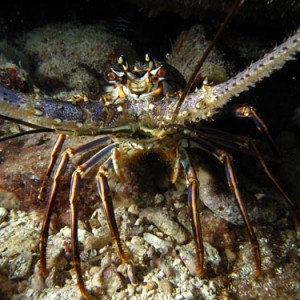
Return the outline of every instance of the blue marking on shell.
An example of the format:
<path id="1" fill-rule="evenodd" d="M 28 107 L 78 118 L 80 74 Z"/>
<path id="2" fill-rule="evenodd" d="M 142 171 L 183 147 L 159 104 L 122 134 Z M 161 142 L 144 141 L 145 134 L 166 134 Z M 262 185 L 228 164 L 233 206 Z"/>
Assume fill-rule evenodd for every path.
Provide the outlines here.
<path id="1" fill-rule="evenodd" d="M 40 100 L 36 100 L 35 104 L 35 108 L 42 112 L 43 113 L 43 117 L 47 117 L 55 119 L 59 119 L 63 121 L 70 121 L 83 122 L 84 120 L 84 114 L 80 106 L 70 102 L 65 102 L 53 99 L 42 99 Z"/>
<path id="2" fill-rule="evenodd" d="M 22 108 L 28 103 L 28 99 L 21 94 L 12 90 L 7 89 L 3 87 L 0 87 L 0 100 L 1 100 L 7 103 L 15 106 L 18 108 Z"/>
<path id="3" fill-rule="evenodd" d="M 91 102 L 86 102 L 82 104 L 82 108 L 83 107 L 85 111 L 87 111 L 90 116 L 91 121 L 96 122 L 103 121 L 106 119 L 107 113 L 104 109 L 104 104 L 100 102 L 99 103 Z"/>

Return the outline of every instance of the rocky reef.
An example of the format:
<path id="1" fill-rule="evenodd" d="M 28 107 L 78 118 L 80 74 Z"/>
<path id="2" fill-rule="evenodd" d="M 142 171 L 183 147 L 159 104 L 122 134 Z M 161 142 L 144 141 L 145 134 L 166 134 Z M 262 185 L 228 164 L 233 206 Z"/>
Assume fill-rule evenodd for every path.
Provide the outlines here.
<path id="1" fill-rule="evenodd" d="M 299 235 L 294 231 L 291 214 L 281 197 L 256 166 L 254 158 L 233 150 L 240 187 L 258 238 L 262 257 L 262 274 L 258 279 L 253 276 L 251 247 L 237 207 L 227 186 L 223 168 L 208 155 L 193 149 L 191 155 L 200 181 L 201 217 L 205 250 L 205 273 L 201 276 L 195 275 L 194 249 L 189 207 L 186 200 L 185 181 L 181 178 L 174 186 L 168 182 L 158 187 L 151 183 L 148 188 L 138 182 L 144 178 L 153 179 L 147 173 L 131 174 L 125 183 L 111 171 L 109 178 L 118 226 L 132 263 L 128 265 L 122 263 L 111 243 L 109 230 L 96 188 L 93 171 L 85 177 L 80 194 L 80 208 L 79 237 L 83 276 L 88 289 L 102 299 L 297 299 L 300 290 Z M 62 101 L 97 100 L 107 91 L 103 75 L 106 69 L 114 65 L 119 54 L 125 54 L 130 62 L 142 60 L 148 48 L 154 59 L 165 60 L 180 71 L 187 79 L 226 13 L 230 1 L 131 1 L 90 1 L 72 6 L 62 2 L 59 12 L 49 1 L 39 5 L 41 18 L 27 8 L 22 0 L 9 5 L 0 16 L 2 23 L 0 47 L 0 85 L 25 93 L 48 96 Z M 59 193 L 50 228 L 47 256 L 50 274 L 44 282 L 38 271 L 38 242 L 45 205 L 36 199 L 56 136 L 47 132 L 0 142 L 0 298 L 16 300 L 33 299 L 80 299 L 71 262 L 71 247 L 68 194 L 71 171 L 88 157 L 80 157 L 72 160 Z M 235 17 L 198 76 L 200 84 L 207 77 L 210 85 L 222 82 L 260 57 L 299 26 L 300 7 L 296 0 L 291 6 L 285 5 L 286 1 L 255 1 L 255 5 L 246 4 Z M 300 205 L 300 154 L 299 61 L 293 61 L 250 91 L 233 100 L 232 103 L 248 103 L 255 106 L 268 125 L 282 156 L 281 163 L 274 159 L 265 141 L 259 142 L 274 172 L 293 199 Z M 254 126 L 245 120 L 219 120 L 215 117 L 214 127 L 262 139 Z M 0 120 L 0 136 L 4 136 L 24 132 L 25 126 Z M 157 171 L 163 180 L 169 176 L 165 163 L 148 156 L 140 166 L 159 165 Z M 90 141 L 94 137 L 71 137 L 64 147 L 70 147 Z"/>

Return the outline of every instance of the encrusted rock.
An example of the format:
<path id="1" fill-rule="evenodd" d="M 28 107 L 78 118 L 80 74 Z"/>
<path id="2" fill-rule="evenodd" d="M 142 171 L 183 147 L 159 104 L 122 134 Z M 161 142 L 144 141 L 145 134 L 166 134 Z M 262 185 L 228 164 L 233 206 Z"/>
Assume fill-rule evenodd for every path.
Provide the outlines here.
<path id="1" fill-rule="evenodd" d="M 10 266 L 10 272 L 9 277 L 12 279 L 23 279 L 28 277 L 31 269 L 32 260 L 32 253 L 30 252 L 23 252 L 17 257 L 11 261 Z"/>
<path id="2" fill-rule="evenodd" d="M 146 208 L 141 211 L 141 215 L 145 217 L 148 221 L 152 222 L 156 226 L 163 232 L 168 235 L 175 239 L 178 244 L 182 244 L 183 243 L 187 240 L 187 236 L 185 231 L 177 222 L 173 220 L 171 216 L 168 212 L 163 210 L 160 208 L 156 208 L 150 207 L 152 208 Z"/>
<path id="3" fill-rule="evenodd" d="M 159 287 L 162 291 L 164 295 L 168 297 L 168 296 L 172 294 L 173 287 L 171 283 L 169 283 L 171 282 L 165 279 L 161 279 L 159 282 Z"/>
<path id="4" fill-rule="evenodd" d="M 206 38 L 204 27 L 200 25 L 196 25 L 181 33 L 172 47 L 172 53 L 168 57 L 168 63 L 175 67 L 179 70 L 186 80 L 189 79 L 197 64 L 204 52 L 209 43 Z M 198 82 L 202 82 L 204 78 L 208 78 L 208 82 L 216 84 L 227 80 L 229 76 L 229 73 L 225 64 L 224 63 L 224 59 L 218 51 L 214 49 L 210 54 L 208 58 L 201 69 L 201 77 L 199 74 Z"/>
<path id="5" fill-rule="evenodd" d="M 0 207 L 0 224 L 5 220 L 8 214 L 8 210 L 6 208 L 2 207 Z"/>
<path id="6" fill-rule="evenodd" d="M 80 93 L 84 93 L 98 98 L 103 92 L 103 88 L 100 83 L 99 79 L 103 79 L 103 75 L 108 66 L 114 64 L 118 56 L 122 54 L 127 56 L 130 61 L 135 61 L 135 52 L 129 42 L 122 38 L 108 33 L 103 25 L 99 24 L 91 25 L 83 25 L 79 26 L 71 23 L 54 24 L 35 29 L 26 35 L 26 38 L 21 41 L 20 46 L 24 47 L 26 52 L 35 62 L 36 68 L 34 72 L 35 79 L 40 85 L 49 90 L 58 90 L 62 89 L 71 90 L 75 90 Z M 97 78 L 94 73 L 99 73 Z M 25 39 L 24 45 L 22 44 Z"/>
<path id="7" fill-rule="evenodd" d="M 144 233 L 143 238 L 151 245 L 157 250 L 158 250 L 163 253 L 165 253 L 173 246 L 171 242 L 167 241 L 164 240 L 150 233 Z"/>

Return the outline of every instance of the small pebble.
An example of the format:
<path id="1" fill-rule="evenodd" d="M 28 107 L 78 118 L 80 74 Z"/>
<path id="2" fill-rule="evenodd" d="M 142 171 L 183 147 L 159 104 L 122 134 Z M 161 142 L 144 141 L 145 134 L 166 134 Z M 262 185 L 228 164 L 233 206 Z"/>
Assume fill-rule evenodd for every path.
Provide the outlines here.
<path id="1" fill-rule="evenodd" d="M 6 208 L 0 207 L 0 224 L 4 221 L 8 214 L 8 210 Z"/>
<path id="2" fill-rule="evenodd" d="M 164 240 L 158 237 L 157 236 L 150 233 L 144 233 L 143 237 L 144 237 L 145 240 L 157 250 L 159 250 L 165 253 L 166 251 L 167 253 L 168 249 L 172 247 L 172 243 Z"/>
<path id="3" fill-rule="evenodd" d="M 185 231 L 178 223 L 173 220 L 172 215 L 167 212 L 160 209 L 162 208 L 156 208 L 150 207 L 152 208 L 147 208 L 142 211 L 141 210 L 141 215 L 148 219 L 151 222 L 163 232 L 168 235 L 174 238 L 178 244 L 182 244 L 187 241 L 187 236 Z"/>
<path id="4" fill-rule="evenodd" d="M 167 296 L 167 295 L 171 295 L 172 293 L 173 287 L 171 283 L 167 280 L 165 279 L 161 279 L 159 282 L 159 286 L 161 291 Z"/>
<path id="5" fill-rule="evenodd" d="M 10 270 L 9 275 L 11 279 L 25 279 L 29 276 L 29 272 L 31 268 L 32 260 L 32 253 L 30 252 L 23 252 L 15 259 L 10 263 Z"/>
<path id="6" fill-rule="evenodd" d="M 131 284 L 127 284 L 128 297 L 129 296 L 133 296 L 135 293 L 135 287 Z"/>
<path id="7" fill-rule="evenodd" d="M 139 208 L 136 204 L 132 204 L 128 209 L 128 212 L 132 214 L 137 215 L 139 214 Z"/>
<path id="8" fill-rule="evenodd" d="M 154 290 L 158 288 L 158 284 L 154 281 L 153 280 L 149 280 L 148 282 L 147 280 L 146 287 L 148 291 Z"/>

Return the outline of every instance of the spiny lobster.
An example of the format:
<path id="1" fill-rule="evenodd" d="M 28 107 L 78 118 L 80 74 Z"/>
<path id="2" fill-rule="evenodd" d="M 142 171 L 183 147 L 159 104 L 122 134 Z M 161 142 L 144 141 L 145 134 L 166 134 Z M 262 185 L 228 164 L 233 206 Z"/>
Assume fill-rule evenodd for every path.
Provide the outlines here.
<path id="1" fill-rule="evenodd" d="M 119 58 L 119 69 L 112 68 L 106 72 L 105 77 L 112 87 L 112 92 L 102 97 L 100 101 L 92 101 L 75 103 L 43 98 L 34 98 L 5 88 L 0 86 L 0 117 L 33 128 L 29 133 L 40 132 L 51 132 L 58 135 L 39 195 L 40 199 L 44 197 L 48 181 L 52 176 L 53 182 L 48 197 L 48 203 L 40 238 L 40 270 L 45 278 L 48 273 L 46 263 L 46 250 L 51 214 L 61 180 L 65 173 L 69 161 L 76 155 L 95 150 L 95 154 L 76 168 L 72 175 L 69 198 L 71 207 L 72 257 L 79 288 L 83 297 L 88 298 L 89 294 L 85 287 L 80 266 L 80 256 L 78 244 L 78 195 L 82 179 L 95 165 L 100 165 L 96 178 L 97 187 L 104 209 L 110 229 L 112 240 L 122 261 L 128 263 L 129 259 L 121 241 L 114 213 L 113 204 L 108 183 L 108 170 L 112 168 L 119 177 L 124 176 L 118 163 L 122 157 L 127 157 L 155 153 L 167 160 L 172 166 L 171 182 L 174 183 L 177 179 L 181 164 L 185 174 L 188 192 L 188 200 L 191 206 L 192 226 L 196 251 L 196 273 L 200 275 L 203 271 L 204 249 L 202 240 L 199 211 L 198 179 L 186 148 L 196 148 L 211 154 L 224 166 L 228 184 L 234 195 L 247 228 L 252 247 L 254 259 L 254 273 L 257 277 L 261 272 L 261 260 L 258 242 L 239 191 L 231 155 L 222 149 L 223 141 L 234 146 L 249 149 L 255 154 L 258 161 L 268 178 L 272 181 L 292 210 L 295 222 L 296 230 L 300 232 L 300 211 L 296 204 L 292 201 L 271 173 L 255 141 L 247 137 L 234 135 L 204 126 L 194 129 L 191 124 L 211 119 L 233 97 L 253 86 L 259 81 L 268 76 L 275 70 L 280 68 L 300 50 L 300 32 L 298 31 L 279 46 L 230 80 L 215 86 L 203 85 L 201 89 L 184 96 L 170 85 L 168 79 L 169 65 L 157 63 L 146 54 L 146 63 L 130 67 L 124 57 Z M 252 107 L 229 108 L 228 116 L 251 118 L 260 132 L 265 136 L 276 154 L 276 148 L 267 128 Z M 93 141 L 63 151 L 57 163 L 57 159 L 67 136 L 97 136 Z"/>

